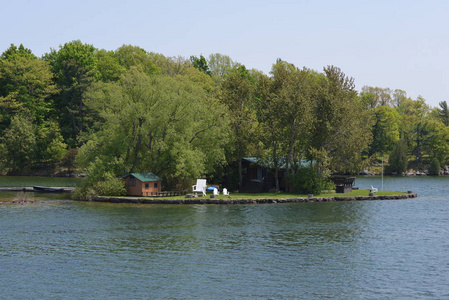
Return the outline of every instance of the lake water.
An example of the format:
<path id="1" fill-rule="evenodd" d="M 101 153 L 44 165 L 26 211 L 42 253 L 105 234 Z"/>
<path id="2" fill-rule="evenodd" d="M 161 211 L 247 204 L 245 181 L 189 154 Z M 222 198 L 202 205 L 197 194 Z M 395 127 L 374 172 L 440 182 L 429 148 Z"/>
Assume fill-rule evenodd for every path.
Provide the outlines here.
<path id="1" fill-rule="evenodd" d="M 62 199 L 61 195 L 55 196 L 40 194 L 33 204 L 20 205 L 0 204 L 0 299 L 449 299 L 449 177 L 428 177 L 384 178 L 384 190 L 413 191 L 420 196 L 414 199 L 352 202 L 245 205 L 148 205 L 85 203 Z M 357 178 L 356 186 L 367 189 L 372 185 L 380 189 L 382 184 L 379 177 Z"/>

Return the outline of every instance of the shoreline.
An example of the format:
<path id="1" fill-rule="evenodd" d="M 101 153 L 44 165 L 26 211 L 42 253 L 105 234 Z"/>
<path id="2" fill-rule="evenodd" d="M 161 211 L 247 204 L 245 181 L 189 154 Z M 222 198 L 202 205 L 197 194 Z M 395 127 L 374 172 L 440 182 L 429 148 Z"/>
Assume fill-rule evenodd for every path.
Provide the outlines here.
<path id="1" fill-rule="evenodd" d="M 0 187 L 0 192 L 29 192 L 42 193 L 42 191 L 35 190 L 33 187 Z M 58 189 L 62 189 L 63 190 L 59 192 L 69 193 L 73 192 L 75 188 L 73 187 L 54 187 Z"/>
<path id="2" fill-rule="evenodd" d="M 381 200 L 401 200 L 413 198 L 417 198 L 419 196 L 415 193 L 408 193 L 410 194 L 394 195 L 364 196 L 359 196 L 347 197 L 343 196 L 327 197 L 314 197 L 308 198 L 304 197 L 296 198 L 261 198 L 255 199 L 233 198 L 222 199 L 201 197 L 195 198 L 173 199 L 128 197 L 114 197 L 98 196 L 90 200 L 77 200 L 75 201 L 94 202 L 119 203 L 153 204 L 222 204 L 226 205 L 233 204 L 250 204 L 299 203 L 324 202 L 347 201 L 358 201 Z"/>

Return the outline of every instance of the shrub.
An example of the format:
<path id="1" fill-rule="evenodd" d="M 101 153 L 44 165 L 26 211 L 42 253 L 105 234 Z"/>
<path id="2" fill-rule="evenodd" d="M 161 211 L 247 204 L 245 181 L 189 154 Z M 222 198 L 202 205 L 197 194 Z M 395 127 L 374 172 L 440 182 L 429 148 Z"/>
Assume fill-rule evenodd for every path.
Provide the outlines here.
<path id="1" fill-rule="evenodd" d="M 320 191 L 334 189 L 333 183 L 327 178 L 321 174 L 314 168 L 301 168 L 297 173 L 290 176 L 291 183 L 293 188 L 294 192 L 298 193 L 307 194 L 318 194 L 322 192 Z"/>
<path id="2" fill-rule="evenodd" d="M 407 151 L 406 145 L 404 141 L 399 141 L 394 147 L 390 154 L 389 159 L 389 164 L 387 168 L 387 171 L 391 173 L 394 172 L 400 174 L 406 171 L 407 169 L 408 164 Z"/>
<path id="3" fill-rule="evenodd" d="M 102 196 L 118 196 L 125 195 L 127 192 L 124 181 L 120 178 L 118 178 L 109 173 L 106 173 L 101 180 L 93 181 L 88 179 L 82 182 L 81 186 L 75 189 L 73 196 L 74 199 L 83 200 L 90 200 L 99 195 Z"/>
<path id="4" fill-rule="evenodd" d="M 441 167 L 439 160 L 436 158 L 434 158 L 431 162 L 429 168 L 429 175 L 440 175 L 440 171 Z"/>
<path id="5" fill-rule="evenodd" d="M 125 195 L 127 192 L 124 181 L 120 178 L 109 176 L 108 177 L 101 181 L 97 182 L 94 183 L 93 188 L 96 192 L 98 195 L 107 196 L 116 196 Z"/>

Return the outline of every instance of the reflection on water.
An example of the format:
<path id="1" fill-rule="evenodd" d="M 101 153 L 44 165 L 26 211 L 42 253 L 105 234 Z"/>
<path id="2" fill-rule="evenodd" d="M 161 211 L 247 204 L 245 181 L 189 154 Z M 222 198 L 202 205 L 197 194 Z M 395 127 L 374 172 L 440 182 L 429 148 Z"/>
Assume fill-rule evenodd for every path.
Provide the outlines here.
<path id="1" fill-rule="evenodd" d="M 6 299 L 168 299 L 366 299 L 443 299 L 449 296 L 446 280 L 449 274 L 448 253 L 449 207 L 446 194 L 449 178 L 387 178 L 384 183 L 385 189 L 411 190 L 419 194 L 419 198 L 406 200 L 353 202 L 250 205 L 143 205 L 88 203 L 59 200 L 52 195 L 40 195 L 34 205 L 0 205 L 0 269 L 9 275 L 2 277 L 2 297 Z M 358 178 L 356 184 L 361 188 L 379 185 L 380 177 Z"/>

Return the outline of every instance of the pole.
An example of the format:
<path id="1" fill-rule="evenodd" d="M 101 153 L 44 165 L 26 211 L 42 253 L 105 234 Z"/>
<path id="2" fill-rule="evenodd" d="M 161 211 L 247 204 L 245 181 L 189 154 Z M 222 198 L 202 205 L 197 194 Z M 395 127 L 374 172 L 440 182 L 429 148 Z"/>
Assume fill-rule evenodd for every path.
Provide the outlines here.
<path id="1" fill-rule="evenodd" d="M 382 157 L 382 169 L 381 174 L 382 182 L 382 186 L 381 190 L 383 191 L 384 190 L 383 185 L 383 179 L 384 167 L 384 163 L 383 154 Z"/>

